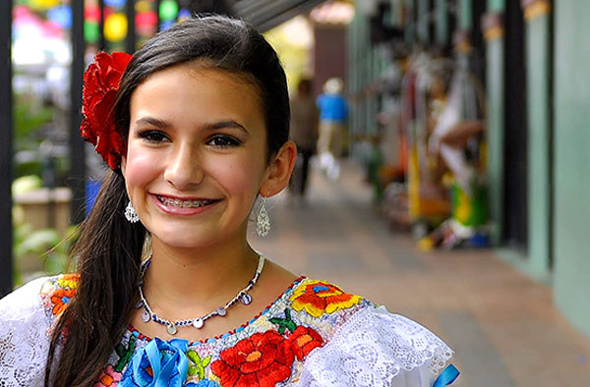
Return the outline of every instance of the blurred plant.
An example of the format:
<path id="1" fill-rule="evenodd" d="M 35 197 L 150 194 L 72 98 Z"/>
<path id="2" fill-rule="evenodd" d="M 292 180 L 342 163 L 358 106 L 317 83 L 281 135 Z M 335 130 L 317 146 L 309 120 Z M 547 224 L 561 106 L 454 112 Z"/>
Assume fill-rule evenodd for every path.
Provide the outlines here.
<path id="1" fill-rule="evenodd" d="M 19 205 L 14 205 L 12 210 L 13 216 L 13 251 L 15 260 L 14 283 L 18 285 L 29 279 L 23 278 L 22 265 L 27 256 L 35 255 L 40 261 L 43 272 L 31 273 L 30 277 L 36 277 L 44 275 L 53 275 L 65 272 L 71 263 L 70 252 L 79 234 L 78 226 L 70 226 L 62 233 L 55 229 L 49 228 L 34 230 L 32 225 L 25 222 L 24 211 Z M 37 176 L 26 176 L 15 179 L 12 185 L 13 195 L 22 194 L 42 187 L 42 180 Z"/>
<path id="2" fill-rule="evenodd" d="M 38 106 L 33 97 L 23 94 L 15 94 L 14 116 L 15 122 L 14 142 L 16 158 L 15 160 L 16 176 L 22 176 L 30 174 L 41 175 L 42 171 L 42 164 L 41 159 L 38 154 L 40 145 L 43 139 L 42 129 L 52 121 L 54 114 L 54 109 L 48 106 Z"/>

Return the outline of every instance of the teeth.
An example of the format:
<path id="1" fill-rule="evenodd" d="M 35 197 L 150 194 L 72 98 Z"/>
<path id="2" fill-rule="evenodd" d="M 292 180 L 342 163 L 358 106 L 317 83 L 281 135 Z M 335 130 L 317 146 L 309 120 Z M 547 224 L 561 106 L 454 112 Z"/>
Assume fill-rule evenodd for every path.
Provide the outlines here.
<path id="1" fill-rule="evenodd" d="M 209 204 L 213 202 L 213 200 L 205 200 L 201 201 L 197 200 L 189 200 L 183 201 L 183 200 L 167 198 L 159 196 L 158 195 L 158 199 L 164 204 L 168 206 L 171 206 L 185 208 L 196 208 L 204 206 Z"/>

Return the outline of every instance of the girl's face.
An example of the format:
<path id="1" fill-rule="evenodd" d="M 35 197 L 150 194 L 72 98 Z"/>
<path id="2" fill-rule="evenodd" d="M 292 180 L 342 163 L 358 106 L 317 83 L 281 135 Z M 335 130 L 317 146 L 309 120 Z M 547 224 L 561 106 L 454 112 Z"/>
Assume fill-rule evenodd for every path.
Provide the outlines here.
<path id="1" fill-rule="evenodd" d="M 245 241 L 249 214 L 257 195 L 269 196 L 279 192 L 288 181 L 294 159 L 292 145 L 287 143 L 271 161 L 267 164 L 267 138 L 262 103 L 255 86 L 236 75 L 223 70 L 199 67 L 192 65 L 181 65 L 154 73 L 135 89 L 130 102 L 130 123 L 127 153 L 122 162 L 122 169 L 130 198 L 142 222 L 154 239 L 171 247 L 189 248 L 211 246 L 222 243 Z"/>

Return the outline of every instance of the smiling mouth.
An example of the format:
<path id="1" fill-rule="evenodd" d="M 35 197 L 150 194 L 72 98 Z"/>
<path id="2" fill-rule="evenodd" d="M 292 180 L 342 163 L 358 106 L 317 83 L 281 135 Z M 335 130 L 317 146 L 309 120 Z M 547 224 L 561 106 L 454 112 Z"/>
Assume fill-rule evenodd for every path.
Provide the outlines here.
<path id="1" fill-rule="evenodd" d="M 203 207 L 209 205 L 218 201 L 219 200 L 184 200 L 176 199 L 165 197 L 158 195 L 156 195 L 157 199 L 163 204 L 167 206 L 173 207 L 186 208 L 198 208 Z"/>

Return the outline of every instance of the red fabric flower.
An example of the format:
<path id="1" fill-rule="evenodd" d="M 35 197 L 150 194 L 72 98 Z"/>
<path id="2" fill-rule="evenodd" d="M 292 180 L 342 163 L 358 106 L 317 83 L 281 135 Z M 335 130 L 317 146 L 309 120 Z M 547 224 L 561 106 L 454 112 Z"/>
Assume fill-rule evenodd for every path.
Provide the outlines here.
<path id="1" fill-rule="evenodd" d="M 211 368 L 214 374 L 221 378 L 220 384 L 225 387 L 273 387 L 278 383 L 288 379 L 291 375 L 294 358 L 290 342 L 286 340 L 276 331 L 271 330 L 263 333 L 257 333 L 239 342 L 234 346 L 221 352 L 220 359 L 212 363 Z"/>
<path id="2" fill-rule="evenodd" d="M 123 52 L 115 52 L 110 55 L 104 52 L 99 52 L 95 58 L 95 62 L 90 64 L 84 75 L 84 85 L 82 107 L 83 120 L 80 128 L 82 138 L 94 145 L 96 150 L 113 170 L 120 166 L 121 157 L 124 147 L 120 133 L 116 130 L 112 111 L 123 74 L 132 56 Z"/>
<path id="3" fill-rule="evenodd" d="M 296 357 L 301 361 L 306 356 L 314 349 L 322 346 L 324 342 L 322 338 L 318 333 L 318 332 L 311 328 L 302 326 L 298 326 L 295 331 L 290 334 L 288 338 L 289 342 L 291 343 L 292 349 Z"/>

